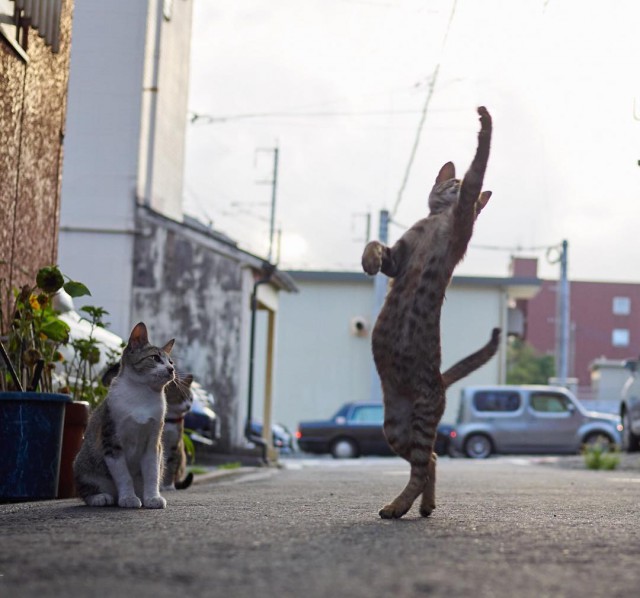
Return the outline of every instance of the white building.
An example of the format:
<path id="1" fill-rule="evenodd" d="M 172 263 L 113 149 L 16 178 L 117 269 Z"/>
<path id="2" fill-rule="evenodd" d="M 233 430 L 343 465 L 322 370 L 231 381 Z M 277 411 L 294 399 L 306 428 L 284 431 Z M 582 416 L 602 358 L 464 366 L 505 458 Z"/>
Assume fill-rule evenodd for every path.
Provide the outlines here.
<path id="1" fill-rule="evenodd" d="M 88 285 L 93 296 L 84 301 L 107 309 L 111 331 L 126 339 L 137 321 L 145 321 L 153 343 L 162 344 L 175 337 L 174 355 L 179 371 L 193 373 L 198 381 L 216 397 L 216 410 L 222 421 L 221 451 L 231 451 L 244 445 L 243 433 L 248 411 L 249 346 L 252 296 L 255 281 L 272 268 L 262 258 L 239 249 L 234 241 L 186 216 L 182 212 L 184 157 L 189 79 L 189 60 L 193 0 L 84 0 L 75 3 L 60 223 L 59 263 L 64 273 Z M 256 353 L 271 363 L 279 290 L 296 291 L 290 277 L 278 271 L 258 291 L 257 308 L 267 314 L 271 325 L 267 337 L 256 346 Z M 264 410 L 268 422 L 271 377 L 267 377 L 260 398 L 256 398 L 254 415 Z"/>
<path id="2" fill-rule="evenodd" d="M 282 295 L 276 354 L 276 382 L 274 394 L 274 420 L 283 423 L 293 432 L 300 420 L 329 418 L 344 402 L 370 400 L 379 381 L 374 375 L 370 339 L 374 301 L 373 280 L 362 273 L 291 271 L 291 275 L 300 291 L 297 296 Z M 521 333 L 522 317 L 511 307 L 517 299 L 528 298 L 536 294 L 542 282 L 535 278 L 491 278 L 455 276 L 447 293 L 442 315 L 443 369 L 481 347 L 489 340 L 492 328 L 499 327 L 508 333 Z M 459 391 L 466 384 L 504 384 L 506 377 L 506 334 L 503 334 L 500 352 L 489 363 L 449 389 L 447 409 L 442 421 L 452 422 L 456 419 Z"/>
<path id="3" fill-rule="evenodd" d="M 109 312 L 113 331 L 126 339 L 130 330 L 137 206 L 144 206 L 178 221 L 182 220 L 182 194 L 192 12 L 192 1 L 126 0 L 84 0 L 75 4 L 74 17 L 60 222 L 59 261 L 64 272 L 88 285 L 92 293 Z"/>

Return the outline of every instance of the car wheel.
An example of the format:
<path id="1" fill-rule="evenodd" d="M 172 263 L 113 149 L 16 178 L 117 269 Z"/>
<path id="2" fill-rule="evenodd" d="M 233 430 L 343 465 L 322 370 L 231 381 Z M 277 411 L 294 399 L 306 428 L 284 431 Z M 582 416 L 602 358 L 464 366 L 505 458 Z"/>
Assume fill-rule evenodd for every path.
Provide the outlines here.
<path id="1" fill-rule="evenodd" d="M 356 444 L 353 440 L 346 438 L 341 438 L 334 441 L 331 446 L 331 454 L 335 459 L 354 458 L 358 456 L 358 449 Z"/>
<path id="2" fill-rule="evenodd" d="M 467 457 L 477 459 L 484 459 L 489 457 L 493 451 L 493 447 L 490 438 L 483 434 L 471 434 L 466 440 L 464 446 L 464 451 Z"/>
<path id="3" fill-rule="evenodd" d="M 623 422 L 622 441 L 624 450 L 627 452 L 637 452 L 639 449 L 640 441 L 640 437 L 632 432 L 631 428 L 631 424 L 629 415 L 627 411 L 625 411 L 622 418 Z"/>
<path id="4" fill-rule="evenodd" d="M 607 450 L 612 450 L 615 446 L 615 442 L 609 435 L 604 432 L 593 432 L 586 436 L 582 444 L 586 447 L 594 447 L 598 445 Z"/>

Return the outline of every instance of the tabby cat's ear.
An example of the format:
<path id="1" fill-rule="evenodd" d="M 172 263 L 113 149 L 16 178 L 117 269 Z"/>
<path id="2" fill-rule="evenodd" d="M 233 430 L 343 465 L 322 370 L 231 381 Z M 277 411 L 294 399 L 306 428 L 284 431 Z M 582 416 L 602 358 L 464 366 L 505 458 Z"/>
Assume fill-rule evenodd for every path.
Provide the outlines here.
<path id="1" fill-rule="evenodd" d="M 492 195 L 492 191 L 482 191 L 477 201 L 477 203 L 481 209 L 485 207 L 489 200 Z"/>
<path id="2" fill-rule="evenodd" d="M 185 387 L 190 387 L 194 380 L 194 378 L 193 374 L 186 374 L 181 380 Z"/>
<path id="3" fill-rule="evenodd" d="M 165 353 L 170 354 L 174 344 L 175 340 L 176 339 L 171 339 L 162 349 Z"/>
<path id="4" fill-rule="evenodd" d="M 140 322 L 134 327 L 132 331 L 128 342 L 128 346 L 132 349 L 136 350 L 148 344 L 148 334 L 147 329 L 144 323 Z"/>
<path id="5" fill-rule="evenodd" d="M 455 167 L 452 162 L 448 162 L 442 166 L 436 179 L 436 185 L 446 181 L 451 179 L 455 179 Z"/>

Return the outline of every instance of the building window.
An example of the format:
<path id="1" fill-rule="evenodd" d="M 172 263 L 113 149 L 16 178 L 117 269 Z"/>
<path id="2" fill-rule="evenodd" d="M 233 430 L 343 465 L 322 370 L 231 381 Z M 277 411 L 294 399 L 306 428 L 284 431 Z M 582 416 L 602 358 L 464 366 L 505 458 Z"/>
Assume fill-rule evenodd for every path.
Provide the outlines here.
<path id="1" fill-rule="evenodd" d="M 629 346 L 630 342 L 630 335 L 628 329 L 614 329 L 612 332 L 612 345 L 615 347 L 625 347 Z"/>
<path id="2" fill-rule="evenodd" d="M 614 297 L 612 304 L 612 311 L 614 315 L 629 315 L 631 310 L 630 305 L 630 297 Z"/>

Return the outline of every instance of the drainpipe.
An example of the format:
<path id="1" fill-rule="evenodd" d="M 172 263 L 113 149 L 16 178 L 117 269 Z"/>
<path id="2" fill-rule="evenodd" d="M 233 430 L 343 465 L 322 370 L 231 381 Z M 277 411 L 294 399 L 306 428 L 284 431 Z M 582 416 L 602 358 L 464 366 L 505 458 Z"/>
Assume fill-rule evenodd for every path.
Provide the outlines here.
<path id="1" fill-rule="evenodd" d="M 153 28 L 151 32 L 148 23 L 147 35 L 153 35 L 153 40 L 147 40 L 147 46 L 145 50 L 145 68 L 143 94 L 148 97 L 148 104 L 146 108 L 146 116 L 148 120 L 146 156 L 140 157 L 145 160 L 144 175 L 143 205 L 151 207 L 152 202 L 154 167 L 157 120 L 157 113 L 159 82 L 161 45 L 163 14 L 162 0 L 155 0 L 155 10 Z M 149 3 L 150 13 L 153 3 Z"/>
<path id="2" fill-rule="evenodd" d="M 245 429 L 245 438 L 249 441 L 261 447 L 262 451 L 262 459 L 266 464 L 267 460 L 267 451 L 268 445 L 262 437 L 252 433 L 251 424 L 253 417 L 253 384 L 255 341 L 255 335 L 257 304 L 257 292 L 260 285 L 269 283 L 276 268 L 276 266 L 267 262 L 263 262 L 262 267 L 262 276 L 254 283 L 251 299 L 250 349 L 247 412 L 247 419 Z"/>

